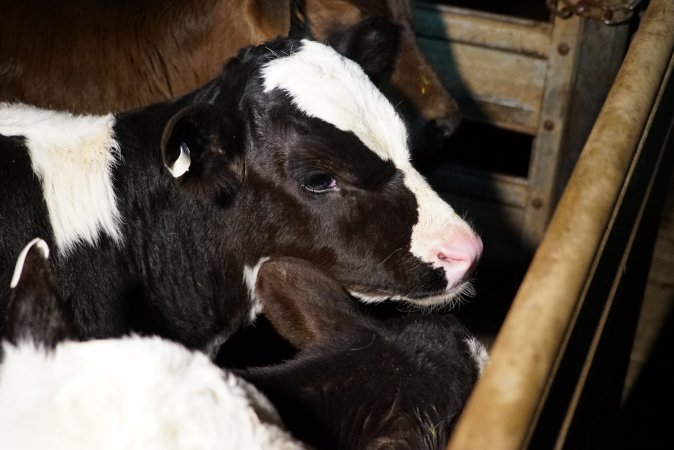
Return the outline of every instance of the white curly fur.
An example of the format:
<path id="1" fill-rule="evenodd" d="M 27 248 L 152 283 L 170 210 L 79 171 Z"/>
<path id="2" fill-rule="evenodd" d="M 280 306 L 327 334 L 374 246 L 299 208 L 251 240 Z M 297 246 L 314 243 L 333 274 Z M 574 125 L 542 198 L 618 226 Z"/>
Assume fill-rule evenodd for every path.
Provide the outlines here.
<path id="1" fill-rule="evenodd" d="M 5 356 L 0 369 L 0 433 L 3 450 L 14 450 L 46 448 L 55 450 L 170 449 L 301 449 L 305 447 L 284 431 L 278 414 L 265 397 L 251 385 L 239 378 L 218 368 L 203 354 L 189 351 L 180 345 L 157 338 L 128 337 L 116 339 L 61 343 L 52 354 L 33 344 L 4 345 Z"/>

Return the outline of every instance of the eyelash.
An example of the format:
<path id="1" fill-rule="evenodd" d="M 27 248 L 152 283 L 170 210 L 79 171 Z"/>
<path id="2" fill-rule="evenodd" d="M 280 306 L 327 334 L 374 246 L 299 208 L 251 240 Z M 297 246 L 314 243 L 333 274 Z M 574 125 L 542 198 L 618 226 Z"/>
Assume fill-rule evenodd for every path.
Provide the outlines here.
<path id="1" fill-rule="evenodd" d="M 318 173 L 306 177 L 301 184 L 302 188 L 312 193 L 319 194 L 334 191 L 338 191 L 340 188 L 335 177 L 325 173 Z"/>

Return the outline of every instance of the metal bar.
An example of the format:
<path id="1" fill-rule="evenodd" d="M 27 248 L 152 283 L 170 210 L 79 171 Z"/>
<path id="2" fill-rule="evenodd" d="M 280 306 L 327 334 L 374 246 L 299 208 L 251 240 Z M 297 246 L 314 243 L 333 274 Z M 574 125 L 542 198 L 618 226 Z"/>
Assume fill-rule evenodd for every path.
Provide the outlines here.
<path id="1" fill-rule="evenodd" d="M 569 403 L 555 449 L 576 448 L 591 436 L 603 439 L 610 430 L 607 424 L 615 423 L 615 413 L 619 405 L 632 343 L 636 327 L 662 209 L 668 176 L 671 172 L 674 116 L 674 55 L 672 56 L 657 103 L 657 107 L 647 126 L 647 133 L 639 148 L 639 156 L 629 174 L 629 183 L 619 199 L 620 209 L 611 226 L 611 234 L 607 237 L 602 258 L 608 261 L 598 263 L 598 271 L 591 276 L 593 280 L 614 280 L 606 294 L 588 292 L 584 302 L 590 308 L 601 309 L 601 316 L 597 319 L 591 342 L 583 343 L 567 353 L 577 353 L 578 348 L 586 356 L 572 395 L 565 398 Z M 611 267 L 609 260 L 619 261 L 619 267 Z M 604 402 L 597 401 L 603 395 Z"/>
<path id="2" fill-rule="evenodd" d="M 549 377 L 554 374 L 572 320 L 587 284 L 587 278 L 594 264 L 610 221 L 654 103 L 674 46 L 674 3 L 669 0 L 651 0 L 612 88 L 536 254 L 493 346 L 491 359 L 466 406 L 448 446 L 448 450 L 501 450 L 525 448 L 531 437 L 549 385 Z"/>
<path id="3" fill-rule="evenodd" d="M 613 25 L 626 22 L 632 18 L 633 14 L 641 0 L 546 0 L 546 3 L 551 12 L 563 18 L 569 18 L 573 13 L 596 21 L 600 21 L 607 25 Z"/>

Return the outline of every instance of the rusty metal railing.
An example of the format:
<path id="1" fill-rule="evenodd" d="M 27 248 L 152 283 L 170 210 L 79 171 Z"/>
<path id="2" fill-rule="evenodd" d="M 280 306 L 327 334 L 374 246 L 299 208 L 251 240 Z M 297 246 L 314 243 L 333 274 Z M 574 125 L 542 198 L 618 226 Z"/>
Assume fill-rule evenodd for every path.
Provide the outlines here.
<path id="1" fill-rule="evenodd" d="M 575 14 L 592 19 L 601 21 L 607 25 L 611 25 L 621 23 L 630 20 L 641 0 L 546 0 L 546 4 L 549 10 L 554 14 L 563 18 L 567 18 Z"/>

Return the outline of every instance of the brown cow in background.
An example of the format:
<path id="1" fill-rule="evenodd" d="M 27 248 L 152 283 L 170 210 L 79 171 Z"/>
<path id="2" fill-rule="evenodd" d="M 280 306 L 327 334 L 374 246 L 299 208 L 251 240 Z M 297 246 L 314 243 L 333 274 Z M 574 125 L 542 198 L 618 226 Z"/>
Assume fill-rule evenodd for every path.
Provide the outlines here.
<path id="1" fill-rule="evenodd" d="M 126 0 L 108 1 L 79 0 L 57 1 L 23 0 L 5 3 L 0 21 L 0 101 L 18 101 L 49 108 L 92 113 L 117 112 L 145 105 L 191 91 L 216 75 L 226 61 L 241 48 L 287 34 L 291 23 L 291 0 Z M 315 38 L 329 43 L 353 27 L 367 26 L 367 20 L 382 18 L 391 22 L 399 31 L 389 70 L 376 81 L 394 103 L 402 102 L 414 127 L 416 136 L 425 135 L 424 143 L 442 140 L 452 134 L 460 120 L 459 108 L 421 54 L 415 41 L 410 0 L 305 0 L 300 2 L 308 33 Z"/>

